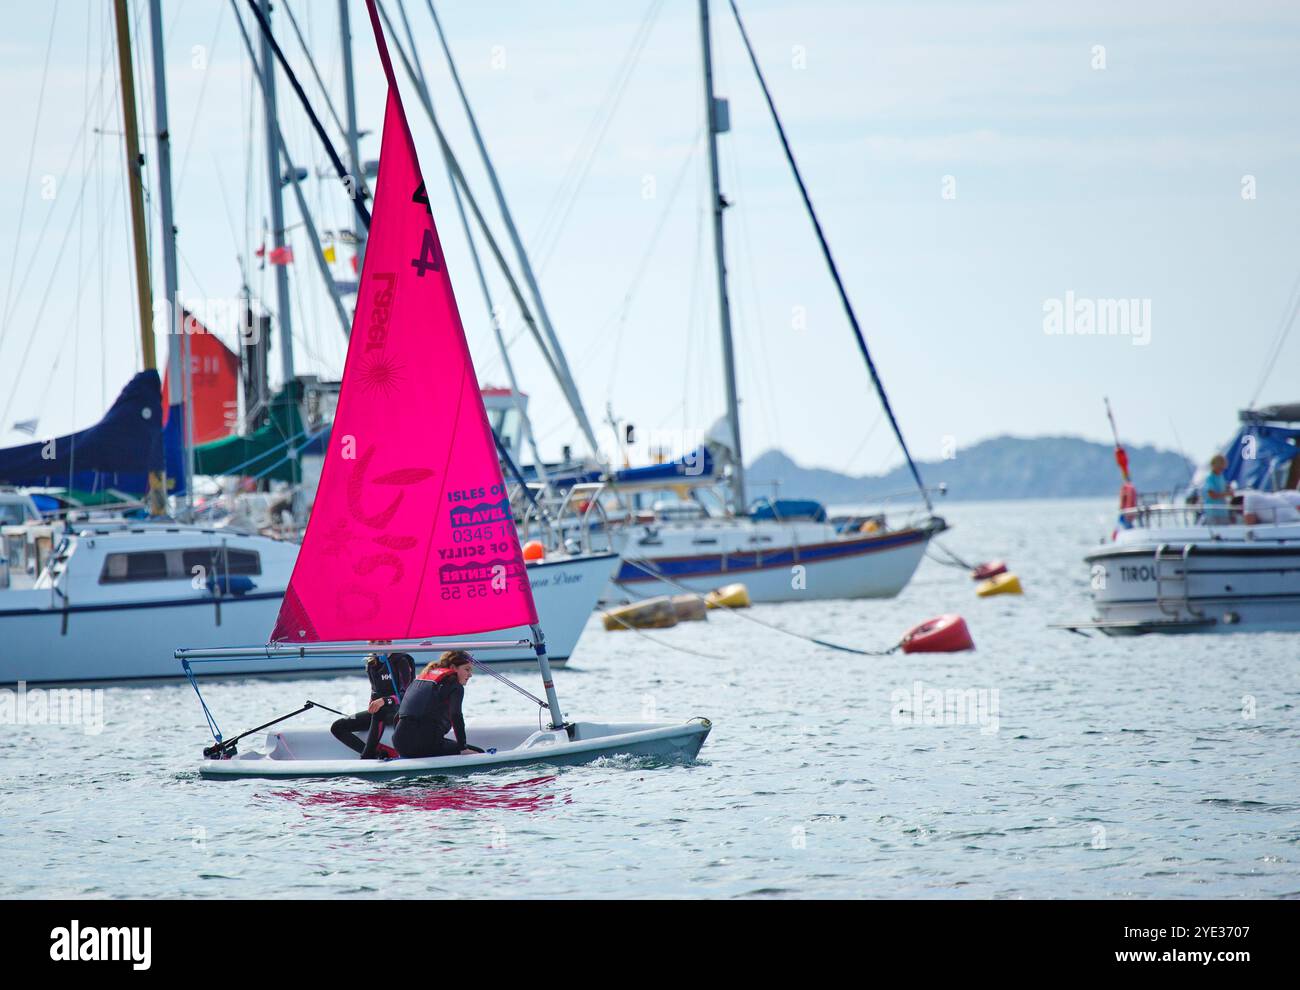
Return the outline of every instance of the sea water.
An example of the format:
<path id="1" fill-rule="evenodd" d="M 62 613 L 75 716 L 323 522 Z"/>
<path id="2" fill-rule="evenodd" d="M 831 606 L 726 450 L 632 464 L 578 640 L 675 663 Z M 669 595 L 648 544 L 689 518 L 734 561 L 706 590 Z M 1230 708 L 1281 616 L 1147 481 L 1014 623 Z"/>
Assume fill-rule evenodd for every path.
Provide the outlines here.
<path id="1" fill-rule="evenodd" d="M 753 608 L 751 619 L 862 649 L 887 650 L 911 625 L 944 612 L 967 618 L 978 649 L 965 654 L 864 656 L 829 650 L 732 614 L 645 634 L 604 631 L 594 617 L 570 666 L 555 678 L 570 717 L 712 718 L 714 730 L 695 764 L 666 766 L 621 758 L 564 770 L 530 769 L 399 783 L 352 781 L 204 781 L 194 770 L 208 737 L 199 704 L 186 682 L 106 688 L 82 719 L 17 719 L 0 726 L 0 894 L 13 897 L 149 897 L 554 896 L 577 897 L 1300 897 L 1300 637 L 1277 633 L 1112 639 L 1049 629 L 1050 622 L 1089 616 L 1088 571 L 1081 557 L 1113 523 L 1113 500 L 941 505 L 955 529 L 940 541 L 968 560 L 1004 557 L 1024 583 L 1025 595 L 980 600 L 966 574 L 926 559 L 908 588 L 893 601 L 811 602 Z M 367 701 L 364 676 L 214 682 L 204 693 L 227 735 L 312 700 L 351 712 Z M 534 706 L 482 674 L 468 686 L 469 716 L 531 719 Z M 333 716 L 317 710 L 289 724 L 325 726 Z M 537 693 L 536 673 L 523 671 L 520 682 Z"/>

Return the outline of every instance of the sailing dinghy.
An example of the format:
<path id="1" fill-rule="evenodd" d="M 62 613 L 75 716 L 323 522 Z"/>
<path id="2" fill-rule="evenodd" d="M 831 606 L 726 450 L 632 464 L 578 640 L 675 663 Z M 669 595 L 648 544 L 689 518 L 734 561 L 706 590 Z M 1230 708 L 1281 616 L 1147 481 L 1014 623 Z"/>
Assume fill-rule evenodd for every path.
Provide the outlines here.
<path id="1" fill-rule="evenodd" d="M 565 720 L 560 707 L 510 503 L 374 0 L 366 1 L 388 90 L 372 222 L 336 414 L 314 509 L 268 645 L 174 651 L 198 693 L 195 665 L 212 662 L 342 656 L 405 651 L 424 661 L 445 650 L 516 650 L 526 645 L 535 652 L 545 691 L 544 701 L 511 684 L 540 707 L 536 721 L 467 724 L 468 742 L 483 753 L 414 759 L 362 760 L 325 729 L 270 732 L 265 753 L 239 752 L 236 742 L 289 716 L 225 741 L 200 692 L 199 697 L 216 744 L 206 748 L 199 772 L 206 777 L 391 777 L 457 773 L 533 764 L 576 764 L 614 755 L 685 761 L 696 757 L 712 726 L 706 718 L 680 723 Z M 522 626 L 532 631 L 529 639 L 457 642 L 453 638 Z M 310 701 L 291 716 L 318 707 Z"/>

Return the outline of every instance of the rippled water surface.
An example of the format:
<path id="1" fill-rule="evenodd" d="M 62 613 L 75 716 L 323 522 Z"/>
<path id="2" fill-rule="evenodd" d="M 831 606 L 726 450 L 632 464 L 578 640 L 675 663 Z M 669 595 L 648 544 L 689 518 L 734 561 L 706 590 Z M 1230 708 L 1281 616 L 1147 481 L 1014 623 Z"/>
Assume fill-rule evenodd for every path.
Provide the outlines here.
<path id="1" fill-rule="evenodd" d="M 729 615 L 654 633 L 655 641 L 590 625 L 571 668 L 557 673 L 558 690 L 570 716 L 710 716 L 716 727 L 695 765 L 657 766 L 618 761 L 557 771 L 513 770 L 455 780 L 380 784 L 357 781 L 202 782 L 193 769 L 207 736 L 199 707 L 187 683 L 106 689 L 103 732 L 92 736 L 73 726 L 0 726 L 0 893 L 9 896 L 609 896 L 1300 897 L 1300 652 L 1295 634 L 1089 639 L 1047 628 L 1047 623 L 1089 614 L 1083 553 L 1111 516 L 1110 500 L 944 506 L 956 528 L 943 541 L 964 558 L 1006 557 L 1026 585 L 1024 597 L 979 600 L 964 573 L 925 561 L 910 587 L 894 601 L 809 603 L 755 608 L 754 618 L 862 648 L 883 649 L 921 619 L 955 610 L 968 619 L 979 649 L 961 655 L 865 657 L 825 650 Z M 296 707 L 306 698 L 353 711 L 365 694 L 359 677 L 215 683 L 204 692 L 227 733 Z M 477 677 L 466 700 L 470 715 L 530 717 L 530 706 L 488 677 Z M 926 689 L 990 693 L 965 717 L 925 725 Z M 325 724 L 331 716 L 310 712 L 298 722 Z"/>

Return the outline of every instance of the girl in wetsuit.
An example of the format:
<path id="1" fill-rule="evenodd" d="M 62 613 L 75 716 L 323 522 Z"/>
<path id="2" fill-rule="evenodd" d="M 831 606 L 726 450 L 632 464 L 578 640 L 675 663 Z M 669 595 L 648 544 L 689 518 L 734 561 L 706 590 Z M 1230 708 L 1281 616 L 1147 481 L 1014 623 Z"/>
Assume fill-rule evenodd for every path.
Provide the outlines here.
<path id="1" fill-rule="evenodd" d="M 464 651 L 454 650 L 443 653 L 438 661 L 429 664 L 410 685 L 401 702 L 397 725 L 393 735 L 393 743 L 401 757 L 410 758 L 464 754 L 477 751 L 468 748 L 462 711 L 464 687 L 472 676 L 471 656 Z M 448 732 L 454 732 L 454 740 L 447 738 Z"/>
<path id="2" fill-rule="evenodd" d="M 385 725 L 396 725 L 399 702 L 414 677 L 414 659 L 407 653 L 394 653 L 389 655 L 387 664 L 378 654 L 370 654 L 366 659 L 366 670 L 371 686 L 371 701 L 366 711 L 336 720 L 331 726 L 331 732 L 338 740 L 360 754 L 362 759 L 377 759 L 387 747 L 381 747 L 379 741 Z M 364 745 L 354 733 L 366 730 L 367 736 Z"/>

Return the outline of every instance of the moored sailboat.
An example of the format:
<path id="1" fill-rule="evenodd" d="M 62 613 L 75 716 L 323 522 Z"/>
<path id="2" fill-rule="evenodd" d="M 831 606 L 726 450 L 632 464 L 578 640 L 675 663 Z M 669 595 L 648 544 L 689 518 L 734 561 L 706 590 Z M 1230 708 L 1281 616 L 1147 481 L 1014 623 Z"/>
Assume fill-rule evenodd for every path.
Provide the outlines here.
<path id="1" fill-rule="evenodd" d="M 606 593 L 607 600 L 636 599 L 684 590 L 703 592 L 734 581 L 744 581 L 754 603 L 894 597 L 910 582 L 931 540 L 949 527 L 937 514 L 889 400 L 739 14 L 733 3 L 731 8 L 823 256 L 881 406 L 917 488 L 922 507 L 900 522 L 882 511 L 831 518 L 823 506 L 808 499 L 762 499 L 750 502 L 747 495 L 723 217 L 732 203 L 721 191 L 718 138 L 730 130 L 728 103 L 715 94 L 709 0 L 698 0 L 714 265 L 726 406 L 724 417 L 701 448 L 671 465 L 655 465 L 623 472 L 610 487 L 629 494 L 662 490 L 690 494 L 658 505 L 649 518 L 630 517 L 624 528 L 624 560 Z M 710 502 L 723 505 L 721 512 L 709 511 Z"/>
<path id="2" fill-rule="evenodd" d="M 453 772 L 529 763 L 574 763 L 619 754 L 694 758 L 712 726 L 705 718 L 682 723 L 567 721 L 559 706 L 547 651 L 506 488 L 375 4 L 366 2 L 389 89 L 371 226 L 335 420 L 313 512 L 268 646 L 175 651 L 192 680 L 195 665 L 267 658 L 397 651 L 428 654 L 445 649 L 532 649 L 542 677 L 546 700 L 532 699 L 549 714 L 549 726 L 528 722 L 468 726 L 471 741 L 489 752 L 451 757 L 366 762 L 324 730 L 270 734 L 267 753 L 237 753 L 208 715 L 215 740 L 199 770 L 209 777 L 284 776 L 390 776 Z M 469 643 L 447 638 L 527 626 L 529 639 Z"/>

